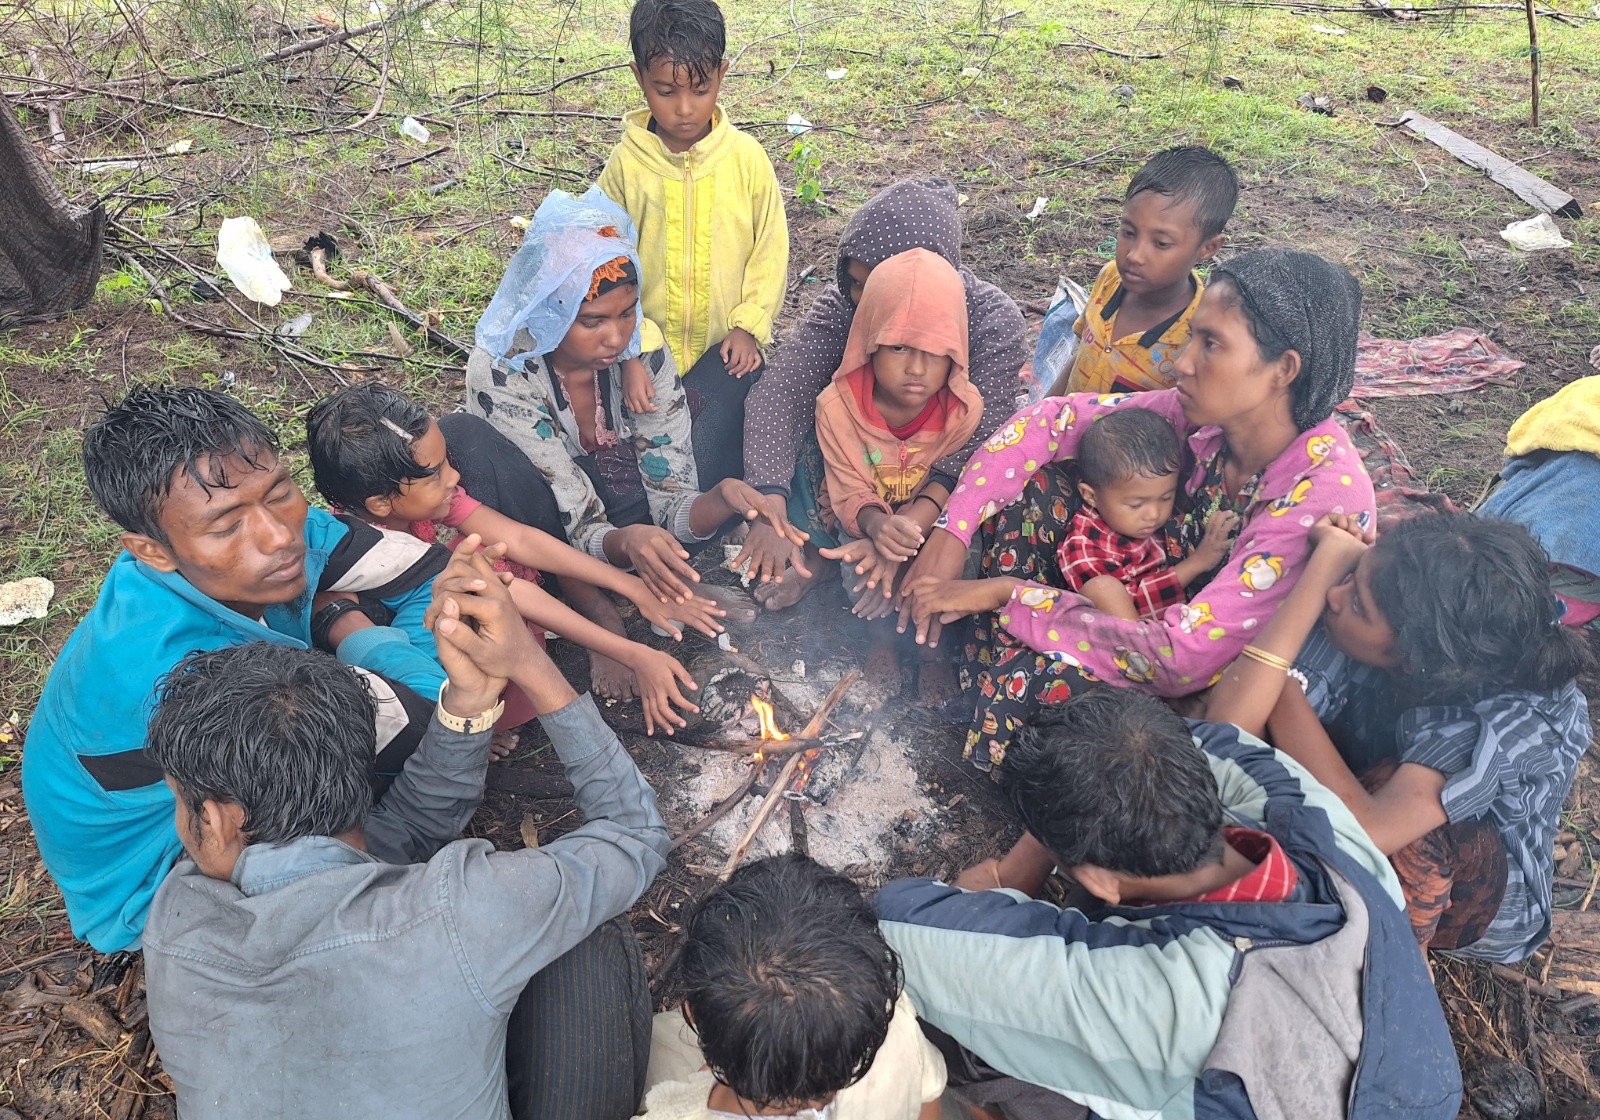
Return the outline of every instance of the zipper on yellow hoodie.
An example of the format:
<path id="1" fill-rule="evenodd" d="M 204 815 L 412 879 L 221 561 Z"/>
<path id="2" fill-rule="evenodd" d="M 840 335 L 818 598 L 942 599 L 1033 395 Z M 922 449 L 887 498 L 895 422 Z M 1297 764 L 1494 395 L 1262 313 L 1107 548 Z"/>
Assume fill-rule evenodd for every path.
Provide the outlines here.
<path id="1" fill-rule="evenodd" d="M 692 155 L 692 148 L 684 153 L 683 166 L 685 186 L 684 243 L 684 332 L 681 340 L 682 348 L 675 357 L 682 363 L 680 367 L 685 375 L 689 370 L 690 357 L 692 353 L 693 301 L 696 278 L 694 272 L 694 249 L 695 241 L 694 218 L 694 185 Z"/>

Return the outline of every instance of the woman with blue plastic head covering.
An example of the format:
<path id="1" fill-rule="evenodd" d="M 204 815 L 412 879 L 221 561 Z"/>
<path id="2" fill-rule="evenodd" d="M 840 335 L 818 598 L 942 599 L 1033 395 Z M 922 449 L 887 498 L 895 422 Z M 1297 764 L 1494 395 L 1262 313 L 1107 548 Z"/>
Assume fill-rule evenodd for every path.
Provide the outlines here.
<path id="1" fill-rule="evenodd" d="M 471 494 L 507 516 L 541 528 L 604 561 L 635 570 L 651 592 L 667 602 L 694 598 L 699 578 L 689 562 L 690 549 L 713 540 L 732 521 L 756 517 L 758 494 L 740 480 L 728 479 L 702 494 L 690 439 L 690 415 L 673 358 L 658 328 L 639 313 L 639 267 L 630 219 L 595 187 L 579 198 L 553 190 L 539 208 L 478 328 L 466 375 L 467 413 L 441 422 L 453 462 Z M 639 356 L 651 376 L 656 410 L 633 414 L 623 402 L 621 362 Z M 607 696 L 631 696 L 631 673 L 596 658 L 592 666 L 594 691 Z M 597 593 L 571 598 L 574 608 L 620 634 L 623 626 L 614 605 Z"/>

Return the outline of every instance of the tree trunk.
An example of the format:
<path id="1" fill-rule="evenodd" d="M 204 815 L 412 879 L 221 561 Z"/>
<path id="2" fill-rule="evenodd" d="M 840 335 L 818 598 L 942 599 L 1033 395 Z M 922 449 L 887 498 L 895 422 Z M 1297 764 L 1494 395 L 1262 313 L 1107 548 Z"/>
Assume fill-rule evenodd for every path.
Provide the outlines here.
<path id="1" fill-rule="evenodd" d="M 70 205 L 26 135 L 8 102 L 0 97 L 0 329 L 27 322 L 57 318 L 88 303 L 96 287 L 100 268 L 105 219 L 103 207 L 98 203 L 88 210 Z"/>

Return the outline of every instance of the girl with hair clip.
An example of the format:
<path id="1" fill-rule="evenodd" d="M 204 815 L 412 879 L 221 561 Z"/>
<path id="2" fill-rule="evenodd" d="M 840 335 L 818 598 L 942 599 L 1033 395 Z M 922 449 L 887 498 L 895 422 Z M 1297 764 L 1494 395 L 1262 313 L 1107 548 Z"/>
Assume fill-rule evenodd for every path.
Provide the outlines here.
<path id="1" fill-rule="evenodd" d="M 1525 529 L 1508 521 L 1438 513 L 1403 522 L 1370 546 L 1348 517 L 1323 517 L 1312 530 L 1313 554 L 1275 616 L 1245 648 L 1208 699 L 1207 716 L 1262 734 L 1340 797 L 1396 868 L 1414 931 L 1421 945 L 1498 962 L 1520 961 L 1540 946 L 1551 927 L 1554 833 L 1579 760 L 1591 740 L 1587 704 L 1576 680 L 1593 663 L 1583 637 L 1561 624 L 1545 554 Z"/>

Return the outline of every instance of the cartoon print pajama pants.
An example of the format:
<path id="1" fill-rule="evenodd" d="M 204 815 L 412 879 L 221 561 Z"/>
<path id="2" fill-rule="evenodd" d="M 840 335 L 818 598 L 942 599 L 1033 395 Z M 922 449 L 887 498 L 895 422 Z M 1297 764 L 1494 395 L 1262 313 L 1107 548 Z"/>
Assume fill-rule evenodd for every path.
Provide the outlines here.
<path id="1" fill-rule="evenodd" d="M 1013 638 L 999 625 L 997 612 L 975 617 L 963 654 L 958 683 L 976 707 L 962 755 L 980 770 L 989 771 L 1001 764 L 1016 731 L 1045 705 L 1063 703 L 1089 682 L 1077 668 L 1042 654 Z M 1066 586 L 1058 561 L 1058 550 L 1080 501 L 1068 472 L 1053 464 L 1036 473 L 1027 483 L 1020 499 L 986 521 L 972 543 L 977 555 L 976 579 L 1009 576 L 1058 587 Z"/>

